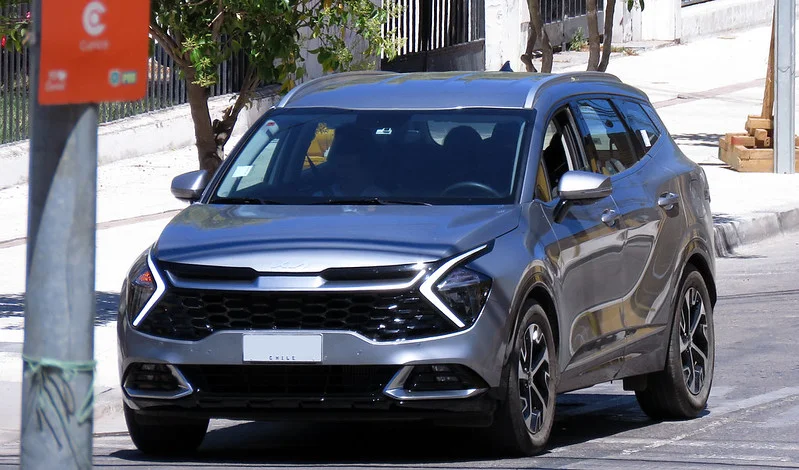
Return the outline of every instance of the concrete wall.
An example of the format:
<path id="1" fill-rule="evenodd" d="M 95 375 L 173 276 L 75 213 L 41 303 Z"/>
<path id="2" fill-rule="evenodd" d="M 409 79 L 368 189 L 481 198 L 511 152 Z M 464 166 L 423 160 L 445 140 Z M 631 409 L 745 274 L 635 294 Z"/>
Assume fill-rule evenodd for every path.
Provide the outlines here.
<path id="1" fill-rule="evenodd" d="M 193 125 L 188 104 L 164 110 L 141 115 L 102 125 L 98 128 L 98 164 L 104 164 L 123 159 L 172 150 L 189 146 L 195 143 Z M 0 146 L 0 189 L 27 182 L 29 161 L 29 141 L 24 141 Z M 261 90 L 249 109 L 244 109 L 239 116 L 233 135 L 238 136 L 242 134 L 264 113 L 278 100 L 273 88 Z M 234 94 L 209 99 L 209 106 L 212 118 L 219 116 L 226 107 L 230 105 Z"/>
<path id="2" fill-rule="evenodd" d="M 681 31 L 681 40 L 686 41 L 696 37 L 717 33 L 729 30 L 754 26 L 771 22 L 773 15 L 774 0 L 714 0 L 710 2 L 688 6 L 681 9 L 682 22 Z"/>
<path id="3" fill-rule="evenodd" d="M 714 0 L 699 4 L 682 7 L 680 0 L 667 0 L 647 1 L 643 12 L 636 6 L 630 13 L 626 9 L 626 2 L 619 0 L 616 8 L 621 11 L 621 19 L 617 11 L 614 27 L 614 43 L 635 41 L 658 40 L 670 41 L 675 40 L 688 41 L 694 38 L 713 34 L 729 30 L 749 27 L 771 22 L 774 0 Z"/>
<path id="4" fill-rule="evenodd" d="M 616 6 L 616 10 L 614 18 L 614 30 L 613 39 L 614 43 L 654 40 L 662 40 L 671 41 L 679 38 L 681 33 L 680 0 L 668 0 L 646 1 L 643 12 L 638 3 L 628 12 L 626 0 L 618 0 Z"/>
<path id="5" fill-rule="evenodd" d="M 506 61 L 510 61 L 513 71 L 523 71 L 524 67 L 520 59 L 526 40 L 526 28 L 523 34 L 523 24 L 529 23 L 529 14 L 526 4 L 526 0 L 486 0 L 485 5 L 486 10 L 485 19 L 485 57 L 486 63 L 485 67 L 487 71 L 498 71 Z"/>

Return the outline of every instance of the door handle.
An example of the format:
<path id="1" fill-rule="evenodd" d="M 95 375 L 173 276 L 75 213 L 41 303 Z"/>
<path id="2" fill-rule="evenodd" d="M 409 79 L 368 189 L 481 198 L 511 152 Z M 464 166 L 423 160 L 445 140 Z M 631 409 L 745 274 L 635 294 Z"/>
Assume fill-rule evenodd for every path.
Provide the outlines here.
<path id="1" fill-rule="evenodd" d="M 619 217 L 616 211 L 611 209 L 606 209 L 602 214 L 601 218 L 602 222 L 611 227 L 615 225 Z"/>
<path id="2" fill-rule="evenodd" d="M 675 205 L 679 204 L 679 196 L 674 193 L 668 192 L 660 195 L 658 199 L 658 205 L 668 211 L 669 210 L 673 209 Z"/>

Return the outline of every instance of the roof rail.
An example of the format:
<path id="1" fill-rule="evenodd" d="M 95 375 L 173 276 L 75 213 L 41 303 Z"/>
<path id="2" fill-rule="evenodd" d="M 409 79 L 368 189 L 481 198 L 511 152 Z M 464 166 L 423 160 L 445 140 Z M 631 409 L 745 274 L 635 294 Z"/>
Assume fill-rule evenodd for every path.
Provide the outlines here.
<path id="1" fill-rule="evenodd" d="M 347 81 L 353 78 L 366 76 L 383 75 L 391 75 L 395 74 L 394 72 L 380 71 L 355 71 L 351 72 L 346 72 L 336 73 L 319 77 L 304 83 L 294 88 L 285 95 L 275 107 L 278 108 L 284 107 L 289 104 L 292 100 L 308 94 L 319 89 L 323 86 L 332 83 Z"/>
<path id="2" fill-rule="evenodd" d="M 537 96 L 543 91 L 552 86 L 565 83 L 580 81 L 615 83 L 623 83 L 617 76 L 605 72 L 585 71 L 569 72 L 553 74 L 551 78 L 543 82 L 540 86 L 533 88 L 527 98 L 525 105 L 526 108 L 531 108 Z"/>

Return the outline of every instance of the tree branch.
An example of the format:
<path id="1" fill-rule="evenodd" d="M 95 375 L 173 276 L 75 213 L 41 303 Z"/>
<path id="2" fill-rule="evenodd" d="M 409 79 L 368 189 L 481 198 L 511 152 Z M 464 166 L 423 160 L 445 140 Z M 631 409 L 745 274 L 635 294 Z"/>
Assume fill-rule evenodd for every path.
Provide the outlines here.
<path id="1" fill-rule="evenodd" d="M 156 24 L 152 23 L 150 25 L 150 31 L 152 35 L 156 40 L 169 54 L 179 67 L 187 68 L 191 65 L 188 60 L 185 59 L 178 43 Z"/>
<path id="2" fill-rule="evenodd" d="M 221 28 L 224 22 L 224 18 L 225 8 L 222 0 L 218 0 L 218 13 L 209 25 L 212 29 L 212 38 L 214 42 L 219 42 L 220 37 L 221 33 Z"/>

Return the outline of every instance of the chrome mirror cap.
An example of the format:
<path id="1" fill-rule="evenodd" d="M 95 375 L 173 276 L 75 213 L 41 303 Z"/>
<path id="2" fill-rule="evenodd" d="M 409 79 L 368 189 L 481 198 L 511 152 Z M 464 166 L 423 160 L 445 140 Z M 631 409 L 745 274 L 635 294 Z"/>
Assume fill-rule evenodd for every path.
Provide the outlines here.
<path id="1" fill-rule="evenodd" d="M 564 200 L 581 200 L 600 199 L 611 195 L 612 191 L 611 178 L 605 175 L 590 172 L 580 171 L 569 171 L 564 174 L 559 183 L 558 190 L 560 198 Z"/>

